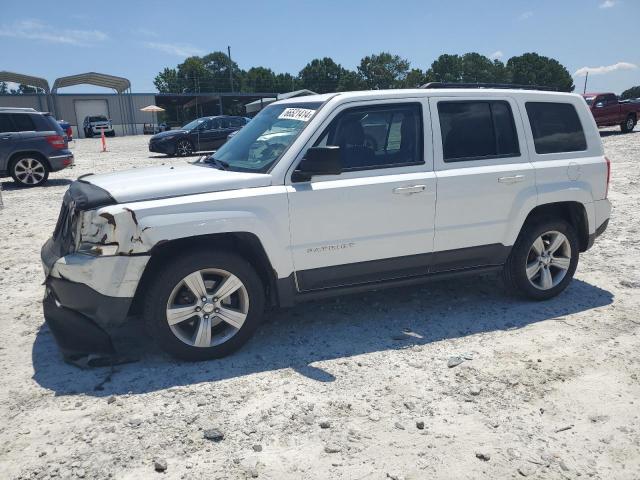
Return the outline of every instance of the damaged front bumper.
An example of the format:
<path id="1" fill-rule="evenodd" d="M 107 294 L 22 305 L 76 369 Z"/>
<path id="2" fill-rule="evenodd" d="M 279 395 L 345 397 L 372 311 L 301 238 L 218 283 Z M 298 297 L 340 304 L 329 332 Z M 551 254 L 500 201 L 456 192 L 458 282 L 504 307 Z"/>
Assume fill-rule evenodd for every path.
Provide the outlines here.
<path id="1" fill-rule="evenodd" d="M 76 357 L 95 354 L 114 354 L 114 349 L 107 330 L 123 323 L 127 318 L 139 280 L 150 257 L 141 255 L 128 257 L 120 256 L 94 257 L 82 254 L 70 254 L 57 259 L 52 253 L 50 241 L 42 249 L 41 254 L 46 277 L 46 290 L 43 306 L 44 317 L 56 341 L 65 357 Z"/>

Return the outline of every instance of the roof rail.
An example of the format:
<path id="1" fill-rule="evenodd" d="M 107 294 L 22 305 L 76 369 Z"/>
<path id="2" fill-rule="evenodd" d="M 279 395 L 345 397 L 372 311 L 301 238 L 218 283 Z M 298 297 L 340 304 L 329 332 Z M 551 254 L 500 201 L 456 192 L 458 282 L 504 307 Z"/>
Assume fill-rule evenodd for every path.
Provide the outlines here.
<path id="1" fill-rule="evenodd" d="M 465 88 L 473 88 L 512 89 L 532 90 L 553 91 L 558 91 L 558 88 L 545 86 L 535 85 L 510 84 L 494 83 L 464 83 L 442 82 L 430 82 L 422 86 L 419 88 L 428 89 L 440 89 L 449 88 L 453 89 L 458 88 L 462 89 Z"/>
<path id="2" fill-rule="evenodd" d="M 16 111 L 21 112 L 19 111 L 34 112 L 38 111 L 33 108 L 29 107 L 0 107 L 0 111 Z"/>

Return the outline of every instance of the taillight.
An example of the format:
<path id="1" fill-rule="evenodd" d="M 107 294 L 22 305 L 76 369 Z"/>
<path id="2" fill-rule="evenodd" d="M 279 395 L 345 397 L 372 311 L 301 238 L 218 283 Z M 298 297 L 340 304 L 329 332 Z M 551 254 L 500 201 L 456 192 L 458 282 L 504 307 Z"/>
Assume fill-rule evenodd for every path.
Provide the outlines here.
<path id="1" fill-rule="evenodd" d="M 64 137 L 60 135 L 51 135 L 46 137 L 47 142 L 55 149 L 64 149 L 66 146 L 66 142 Z"/>
<path id="2" fill-rule="evenodd" d="M 607 176 L 606 180 L 605 199 L 608 198 L 608 193 L 611 175 L 611 162 L 609 158 L 605 156 L 606 163 L 607 167 Z"/>
<path id="3" fill-rule="evenodd" d="M 70 127 L 69 126 L 66 130 L 66 134 L 69 139 L 73 138 L 72 137 L 72 128 Z"/>

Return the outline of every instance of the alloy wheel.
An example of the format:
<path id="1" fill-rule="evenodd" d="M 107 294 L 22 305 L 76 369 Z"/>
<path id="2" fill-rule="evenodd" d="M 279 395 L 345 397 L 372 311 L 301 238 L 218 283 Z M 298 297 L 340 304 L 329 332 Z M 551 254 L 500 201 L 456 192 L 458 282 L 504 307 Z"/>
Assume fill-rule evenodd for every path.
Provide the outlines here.
<path id="1" fill-rule="evenodd" d="M 548 290 L 558 285 L 565 277 L 571 265 L 572 252 L 569 240 L 563 233 L 556 231 L 549 231 L 539 236 L 533 243 L 528 254 L 526 262 L 526 274 L 529 281 L 534 287 L 540 290 Z"/>
<path id="2" fill-rule="evenodd" d="M 634 119 L 631 117 L 630 116 L 627 120 L 627 129 L 630 131 L 634 129 L 635 125 Z"/>
<path id="3" fill-rule="evenodd" d="M 19 182 L 25 185 L 34 186 L 32 185 L 37 185 L 45 179 L 46 175 L 46 168 L 40 160 L 33 158 L 20 158 L 14 167 L 14 173 Z"/>
<path id="4" fill-rule="evenodd" d="M 166 310 L 166 318 L 170 328 L 174 335 L 183 342 L 190 346 L 204 348 L 216 346 L 226 342 L 241 329 L 247 317 L 249 310 L 249 295 L 246 287 L 238 277 L 228 271 L 220 269 L 205 269 L 196 271 L 186 276 L 173 288 L 168 300 Z"/>
<path id="5" fill-rule="evenodd" d="M 191 145 L 188 141 L 184 140 L 183 140 L 178 143 L 177 147 L 178 155 L 181 156 L 187 156 L 191 154 L 193 150 Z"/>

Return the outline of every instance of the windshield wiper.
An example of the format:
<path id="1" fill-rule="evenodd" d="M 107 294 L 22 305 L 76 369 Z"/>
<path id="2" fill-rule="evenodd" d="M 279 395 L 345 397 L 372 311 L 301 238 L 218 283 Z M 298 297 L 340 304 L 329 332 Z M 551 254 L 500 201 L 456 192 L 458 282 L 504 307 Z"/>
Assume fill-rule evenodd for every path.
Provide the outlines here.
<path id="1" fill-rule="evenodd" d="M 220 160 L 217 159 L 212 155 L 205 160 L 206 163 L 211 163 L 215 165 L 218 169 L 223 170 L 228 170 L 230 166 L 227 162 Z"/>

